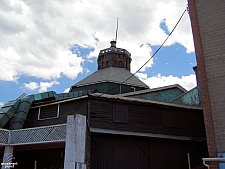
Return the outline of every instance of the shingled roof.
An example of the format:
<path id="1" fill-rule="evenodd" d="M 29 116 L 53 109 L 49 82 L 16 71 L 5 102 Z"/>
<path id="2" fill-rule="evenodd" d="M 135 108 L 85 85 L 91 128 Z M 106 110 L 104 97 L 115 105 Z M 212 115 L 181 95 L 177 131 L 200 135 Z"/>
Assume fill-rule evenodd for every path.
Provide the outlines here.
<path id="1" fill-rule="evenodd" d="M 136 77 L 131 75 L 133 74 L 124 68 L 112 67 L 106 67 L 108 68 L 101 69 L 95 72 L 82 80 L 71 87 L 78 87 L 85 86 L 93 84 L 108 82 L 127 85 L 138 87 L 142 87 L 148 89 L 149 87 L 144 83 Z M 128 81 L 127 79 L 130 77 L 131 77 Z M 127 80 L 126 82 L 123 81 Z"/>

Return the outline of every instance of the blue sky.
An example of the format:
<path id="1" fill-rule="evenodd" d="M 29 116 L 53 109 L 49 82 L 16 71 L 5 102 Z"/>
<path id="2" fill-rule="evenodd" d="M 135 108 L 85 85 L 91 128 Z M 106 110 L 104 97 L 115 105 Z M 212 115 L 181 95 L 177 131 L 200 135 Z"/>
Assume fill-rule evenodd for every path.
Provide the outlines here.
<path id="1" fill-rule="evenodd" d="M 129 3 L 116 0 L 112 2 L 95 0 L 91 2 L 87 1 L 67 0 L 63 1 L 57 0 L 53 2 L 47 1 L 39 1 L 29 2 L 24 0 L 12 1 L 14 0 L 4 1 L 0 1 L 0 36 L 2 37 L 0 41 L 0 106 L 9 101 L 15 99 L 24 93 L 28 95 L 48 91 L 55 91 L 59 93 L 67 92 L 69 87 L 97 70 L 97 57 L 100 50 L 109 47 L 111 40 L 115 38 L 116 18 L 119 17 L 119 27 L 117 47 L 127 49 L 131 54 L 132 59 L 131 72 L 135 72 L 139 68 L 151 57 L 173 28 L 186 6 L 186 0 L 174 0 L 170 2 L 164 0 L 160 0 L 156 2 L 152 0 L 147 1 L 143 0 L 137 2 L 133 1 Z M 175 84 L 179 84 L 188 90 L 192 88 L 196 85 L 194 72 L 192 68 L 196 63 L 192 35 L 188 13 L 185 14 L 180 23 L 165 45 L 155 56 L 136 76 L 152 88 Z"/>

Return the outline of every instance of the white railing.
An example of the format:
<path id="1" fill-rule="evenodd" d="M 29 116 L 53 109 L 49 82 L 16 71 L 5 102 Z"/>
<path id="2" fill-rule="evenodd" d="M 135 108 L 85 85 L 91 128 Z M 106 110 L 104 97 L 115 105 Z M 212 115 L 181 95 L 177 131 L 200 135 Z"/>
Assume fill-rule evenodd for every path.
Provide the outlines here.
<path id="1" fill-rule="evenodd" d="M 10 131 L 5 129 L 0 129 L 0 145 L 5 145 L 9 144 L 9 137 L 10 133 L 9 135 Z"/>
<path id="2" fill-rule="evenodd" d="M 66 124 L 59 124 L 61 125 L 56 125 L 39 127 L 23 129 L 15 130 L 10 130 L 0 129 L 0 144 L 3 145 L 16 145 L 35 144 L 43 143 L 58 142 L 64 142 L 66 139 Z"/>

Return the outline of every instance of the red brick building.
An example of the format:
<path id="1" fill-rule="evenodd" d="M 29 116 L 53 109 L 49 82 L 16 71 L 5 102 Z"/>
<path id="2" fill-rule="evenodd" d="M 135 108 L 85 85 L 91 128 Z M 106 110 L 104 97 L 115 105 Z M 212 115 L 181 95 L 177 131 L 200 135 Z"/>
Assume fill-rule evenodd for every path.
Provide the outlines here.
<path id="1" fill-rule="evenodd" d="M 206 132 L 209 157 L 213 158 L 218 157 L 225 151 L 225 112 L 224 114 L 225 106 L 224 102 L 225 100 L 225 92 L 224 88 L 225 84 L 225 20 L 225 0 L 188 0 L 189 12 L 190 17 L 191 21 L 194 40 L 197 61 L 198 69 L 198 78 L 201 91 Z M 218 164 L 210 162 L 210 168 L 218 168 Z"/>

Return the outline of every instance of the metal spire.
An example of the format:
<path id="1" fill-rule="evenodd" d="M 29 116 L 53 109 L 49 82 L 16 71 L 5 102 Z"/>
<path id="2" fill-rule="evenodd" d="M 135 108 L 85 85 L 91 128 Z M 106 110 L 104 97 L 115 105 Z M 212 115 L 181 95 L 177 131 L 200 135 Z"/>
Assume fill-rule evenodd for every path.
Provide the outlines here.
<path id="1" fill-rule="evenodd" d="M 115 41 L 117 41 L 117 37 L 118 29 L 118 24 L 119 18 L 117 16 L 117 25 L 116 32 L 116 36 Z"/>

